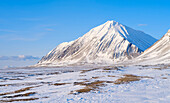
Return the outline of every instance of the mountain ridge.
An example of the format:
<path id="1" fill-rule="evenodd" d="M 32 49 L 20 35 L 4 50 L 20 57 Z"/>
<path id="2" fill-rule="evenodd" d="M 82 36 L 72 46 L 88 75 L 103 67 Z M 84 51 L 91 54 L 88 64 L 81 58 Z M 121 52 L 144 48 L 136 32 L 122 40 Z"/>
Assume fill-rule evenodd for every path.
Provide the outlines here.
<path id="1" fill-rule="evenodd" d="M 170 28 L 168 31 L 161 39 L 154 43 L 151 47 L 144 51 L 144 53 L 142 53 L 139 57 L 135 58 L 140 60 L 138 61 L 145 61 L 147 62 L 152 60 L 153 61 L 152 64 L 155 62 L 156 63 L 170 63 Z"/>

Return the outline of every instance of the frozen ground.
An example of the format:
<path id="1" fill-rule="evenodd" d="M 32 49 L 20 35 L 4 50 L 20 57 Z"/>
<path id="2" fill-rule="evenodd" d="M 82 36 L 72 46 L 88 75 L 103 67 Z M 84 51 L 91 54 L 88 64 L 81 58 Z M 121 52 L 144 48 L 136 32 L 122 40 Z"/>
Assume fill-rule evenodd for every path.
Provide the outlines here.
<path id="1" fill-rule="evenodd" d="M 22 68 L 0 69 L 0 102 L 21 102 L 45 103 L 49 102 L 58 103 L 67 103 L 65 102 L 72 103 L 78 102 L 85 103 L 83 102 L 92 103 L 111 103 L 109 102 L 116 103 L 133 103 L 131 102 L 138 103 L 170 103 L 170 65 L 144 65 L 122 66 L 95 66 L 96 67 L 88 66 L 71 67 L 49 68 Z"/>

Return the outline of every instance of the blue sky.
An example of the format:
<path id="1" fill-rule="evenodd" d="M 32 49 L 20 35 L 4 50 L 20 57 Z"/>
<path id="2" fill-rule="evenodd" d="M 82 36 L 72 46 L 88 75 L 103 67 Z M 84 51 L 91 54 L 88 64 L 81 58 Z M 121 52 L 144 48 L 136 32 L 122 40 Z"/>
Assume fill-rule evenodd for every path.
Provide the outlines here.
<path id="1" fill-rule="evenodd" d="M 143 31 L 158 39 L 160 39 L 167 31 L 170 27 L 170 0 L 0 0 L 0 49 L 0 56 L 30 55 L 37 56 L 43 56 L 58 45 L 58 44 L 76 39 L 84 34 L 94 27 L 102 24 L 109 20 L 114 20 L 119 22 L 132 28 Z"/>

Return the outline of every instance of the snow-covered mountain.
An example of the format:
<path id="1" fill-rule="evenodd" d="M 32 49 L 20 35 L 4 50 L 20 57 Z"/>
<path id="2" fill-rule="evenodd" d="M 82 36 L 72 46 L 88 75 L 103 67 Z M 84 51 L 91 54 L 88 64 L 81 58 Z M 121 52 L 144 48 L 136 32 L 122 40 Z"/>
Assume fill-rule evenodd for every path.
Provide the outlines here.
<path id="1" fill-rule="evenodd" d="M 127 60 L 137 56 L 141 54 L 141 52 L 142 52 L 148 48 L 156 42 L 156 39 L 145 33 L 141 31 L 135 30 L 119 23 L 114 21 L 107 21 L 107 22 L 90 30 L 90 31 L 81 37 L 73 41 L 69 42 L 65 42 L 59 45 L 54 49 L 51 51 L 38 62 L 38 65 L 50 65 L 64 64 L 85 63 L 110 63 Z"/>
<path id="2" fill-rule="evenodd" d="M 136 58 L 140 60 L 140 62 L 143 61 L 145 62 L 145 64 L 151 63 L 149 64 L 160 63 L 170 63 L 170 30 L 168 30 L 168 32 L 159 40 L 153 45 L 151 47 L 144 51 L 144 53 L 138 57 Z M 148 62 L 151 61 L 153 62 Z"/>

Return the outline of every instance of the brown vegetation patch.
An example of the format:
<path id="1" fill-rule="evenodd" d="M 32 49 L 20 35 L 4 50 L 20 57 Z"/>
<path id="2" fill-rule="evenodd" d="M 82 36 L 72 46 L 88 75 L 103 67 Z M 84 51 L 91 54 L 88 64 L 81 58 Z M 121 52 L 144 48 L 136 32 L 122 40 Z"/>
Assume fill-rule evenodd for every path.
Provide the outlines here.
<path id="1" fill-rule="evenodd" d="M 40 99 L 38 98 L 29 98 L 25 99 L 16 99 L 4 100 L 0 100 L 0 102 L 9 102 L 22 101 L 30 101 Z"/>
<path id="2" fill-rule="evenodd" d="M 58 86 L 63 85 L 70 84 L 72 83 L 56 83 L 52 85 Z"/>
<path id="3" fill-rule="evenodd" d="M 24 80 L 19 78 L 18 78 L 15 78 L 11 79 L 8 80 Z"/>
<path id="4" fill-rule="evenodd" d="M 149 67 L 149 65 L 142 65 L 142 67 Z"/>
<path id="5" fill-rule="evenodd" d="M 48 75 L 56 75 L 61 73 L 58 72 L 55 72 L 51 73 L 46 74 Z"/>
<path id="6" fill-rule="evenodd" d="M 141 79 L 137 77 L 124 77 L 119 79 L 118 79 L 113 83 L 116 84 L 125 84 L 135 81 L 139 81 Z"/>
<path id="7" fill-rule="evenodd" d="M 153 77 L 145 76 L 140 76 L 140 78 L 144 78 L 155 79 Z"/>
<path id="8" fill-rule="evenodd" d="M 36 78 L 36 80 L 43 80 L 45 78 Z"/>
<path id="9" fill-rule="evenodd" d="M 98 76 L 96 77 L 92 77 L 92 79 L 97 79 L 101 77 Z"/>
<path id="10" fill-rule="evenodd" d="M 79 80 L 84 80 L 85 81 L 89 79 L 76 79 Z"/>
<path id="11" fill-rule="evenodd" d="M 112 75 L 108 75 L 108 77 L 117 77 L 113 75 Z"/>
<path id="12" fill-rule="evenodd" d="M 77 85 L 86 85 L 88 83 L 84 81 L 82 82 L 75 82 L 72 84 Z"/>
<path id="13" fill-rule="evenodd" d="M 138 76 L 130 74 L 126 74 L 122 76 L 125 76 L 121 78 L 120 78 L 115 81 L 114 80 L 114 84 L 126 84 L 132 82 L 141 80 L 141 78 L 149 78 L 154 79 L 152 77 L 146 76 Z"/>
<path id="14" fill-rule="evenodd" d="M 162 77 L 162 79 L 167 79 L 167 77 Z"/>
<path id="15" fill-rule="evenodd" d="M 96 70 L 100 69 L 98 68 L 95 68 L 87 70 L 82 70 L 81 73 L 84 73 Z"/>
<path id="16" fill-rule="evenodd" d="M 51 77 L 45 77 L 41 78 L 36 78 L 36 80 L 42 80 L 50 78 Z"/>
<path id="17" fill-rule="evenodd" d="M 40 86 L 36 86 L 32 87 L 28 87 L 24 88 L 11 92 L 1 93 L 0 96 L 12 94 L 19 93 L 30 90 L 32 88 L 38 87 Z"/>
<path id="18" fill-rule="evenodd" d="M 117 67 L 104 67 L 103 71 L 104 70 L 122 70 Z"/>
<path id="19" fill-rule="evenodd" d="M 148 78 L 153 79 L 153 77 L 145 76 L 138 76 L 130 74 L 126 74 L 122 76 L 129 77 L 133 77 L 144 78 Z"/>
<path id="20" fill-rule="evenodd" d="M 98 91 L 99 90 L 99 86 L 100 87 L 107 85 L 103 83 L 107 83 L 107 81 L 96 81 L 92 82 L 86 81 L 88 82 L 74 82 L 74 85 L 79 85 L 86 86 L 84 88 L 77 90 L 74 91 L 78 94 L 81 93 L 86 93 L 92 91 Z M 73 90 L 72 92 L 69 94 L 73 94 Z"/>
<path id="21" fill-rule="evenodd" d="M 32 88 L 34 87 L 25 87 L 27 88 L 23 88 L 12 92 L 2 93 L 1 92 L 0 96 L 11 94 L 23 92 L 31 89 Z"/>
<path id="22" fill-rule="evenodd" d="M 87 75 L 78 75 L 81 77 L 85 76 Z"/>
<path id="23" fill-rule="evenodd" d="M 114 83 L 114 81 L 106 81 L 106 83 Z"/>
<path id="24" fill-rule="evenodd" d="M 93 88 L 85 87 L 85 88 L 77 90 L 76 91 L 76 92 L 81 93 L 86 93 L 92 91 L 90 90 L 95 90 Z"/>
<path id="25" fill-rule="evenodd" d="M 36 92 L 30 92 L 28 93 L 20 94 L 12 96 L 5 96 L 2 98 L 10 98 L 21 97 L 28 96 L 36 94 Z"/>
<path id="26" fill-rule="evenodd" d="M 39 83 L 35 82 L 28 82 L 24 83 L 20 83 L 8 84 L 1 84 L 0 87 L 3 86 L 26 86 L 37 85 Z"/>
<path id="27" fill-rule="evenodd" d="M 157 70 L 162 70 L 162 68 L 158 67 L 160 68 L 151 68 Z"/>
<path id="28" fill-rule="evenodd" d="M 100 86 L 104 86 L 103 82 L 104 83 L 107 81 L 96 81 L 92 82 L 85 85 L 91 87 L 96 88 Z"/>
<path id="29" fill-rule="evenodd" d="M 170 69 L 169 66 L 170 68 L 170 66 L 166 65 L 162 67 L 153 68 L 151 69 L 161 70 L 166 69 Z"/>
<path id="30" fill-rule="evenodd" d="M 99 72 L 108 73 L 114 73 L 114 71 L 110 70 L 103 70 L 105 71 L 101 71 Z"/>
<path id="31" fill-rule="evenodd" d="M 37 73 L 34 75 L 45 75 L 42 73 Z"/>
<path id="32" fill-rule="evenodd" d="M 43 97 L 41 98 L 50 98 L 47 96 Z"/>

